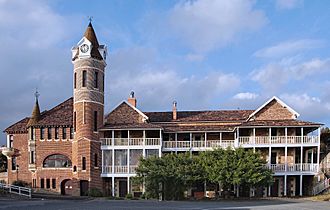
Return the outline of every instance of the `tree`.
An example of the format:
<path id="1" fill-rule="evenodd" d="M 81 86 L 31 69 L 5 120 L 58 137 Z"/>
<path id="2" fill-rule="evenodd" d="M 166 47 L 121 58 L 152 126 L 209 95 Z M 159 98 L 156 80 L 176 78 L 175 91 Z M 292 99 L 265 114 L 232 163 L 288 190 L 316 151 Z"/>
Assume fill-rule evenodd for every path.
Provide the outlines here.
<path id="1" fill-rule="evenodd" d="M 1 154 L 0 155 L 0 172 L 6 172 L 7 170 L 7 157 L 5 155 Z"/>
<path id="2" fill-rule="evenodd" d="M 192 156 L 188 153 L 182 154 L 167 154 L 160 158 L 155 156 L 145 159 L 141 159 L 140 163 L 137 169 L 137 178 L 140 182 L 145 184 L 146 190 L 149 197 L 157 198 L 161 194 L 165 200 L 170 200 L 182 198 L 184 191 L 192 187 L 196 182 L 203 181 L 208 181 L 219 185 L 219 190 L 223 189 L 228 193 L 233 187 L 246 186 L 251 187 L 266 186 L 270 184 L 272 179 L 272 171 L 265 166 L 266 162 L 261 157 L 260 153 L 256 153 L 251 150 L 246 150 L 242 148 L 235 149 L 227 148 L 226 150 L 220 149 L 200 153 L 196 156 Z M 237 196 L 239 195 L 237 190 Z"/>

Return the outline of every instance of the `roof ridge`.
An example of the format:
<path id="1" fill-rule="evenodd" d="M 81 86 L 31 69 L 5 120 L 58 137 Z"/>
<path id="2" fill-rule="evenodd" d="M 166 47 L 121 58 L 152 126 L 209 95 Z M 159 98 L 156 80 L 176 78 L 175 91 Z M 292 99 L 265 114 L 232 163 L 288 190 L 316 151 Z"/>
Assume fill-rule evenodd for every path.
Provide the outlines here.
<path id="1" fill-rule="evenodd" d="M 217 112 L 232 111 L 256 111 L 253 109 L 237 109 L 239 110 L 233 109 L 229 109 L 227 110 L 188 110 L 176 111 L 179 112 Z M 145 111 L 142 113 L 172 113 L 172 111 Z"/>

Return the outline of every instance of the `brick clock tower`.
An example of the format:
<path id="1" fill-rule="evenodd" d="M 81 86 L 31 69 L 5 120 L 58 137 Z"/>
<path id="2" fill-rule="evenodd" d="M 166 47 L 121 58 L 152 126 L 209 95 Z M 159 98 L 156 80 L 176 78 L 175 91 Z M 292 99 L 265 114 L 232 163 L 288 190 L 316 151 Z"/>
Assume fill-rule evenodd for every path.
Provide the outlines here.
<path id="1" fill-rule="evenodd" d="M 105 45 L 99 45 L 93 26 L 90 22 L 84 34 L 84 37 L 79 41 L 77 45 L 72 48 L 72 60 L 74 67 L 74 99 L 73 112 L 74 138 L 72 145 L 73 184 L 76 189 L 73 194 L 80 195 L 84 195 L 89 189 L 94 188 L 102 189 L 101 168 L 101 153 L 98 129 L 103 126 L 104 108 L 104 77 L 106 62 L 107 49 Z"/>

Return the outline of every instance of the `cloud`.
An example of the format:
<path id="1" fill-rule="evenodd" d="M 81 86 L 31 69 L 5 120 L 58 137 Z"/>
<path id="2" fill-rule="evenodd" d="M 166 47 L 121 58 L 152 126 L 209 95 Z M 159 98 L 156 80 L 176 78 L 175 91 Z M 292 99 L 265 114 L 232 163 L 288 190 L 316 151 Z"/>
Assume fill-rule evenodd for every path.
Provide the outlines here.
<path id="1" fill-rule="evenodd" d="M 204 60 L 205 56 L 200 54 L 187 54 L 185 57 L 187 61 L 194 62 L 200 62 Z"/>
<path id="2" fill-rule="evenodd" d="M 208 52 L 217 49 L 226 45 L 233 41 L 235 37 L 242 33 L 254 31 L 259 29 L 266 24 L 267 19 L 263 12 L 254 8 L 254 1 L 244 0 L 219 1 L 217 0 L 197 0 L 195 1 L 185 1 L 177 3 L 168 13 L 169 24 L 175 35 L 180 38 L 181 41 L 196 52 Z"/>
<path id="3" fill-rule="evenodd" d="M 276 0 L 276 8 L 281 9 L 293 9 L 298 7 L 302 5 L 303 4 L 303 0 Z"/>
<path id="4" fill-rule="evenodd" d="M 16 0 L 18 1 L 0 1 L 0 12 L 1 38 L 0 43 L 4 46 L 15 43 L 18 45 L 31 48 L 44 49 L 66 39 L 69 33 L 64 29 L 68 28 L 68 23 L 63 17 L 52 11 L 52 10 L 45 2 L 36 0 L 32 1 Z"/>
<path id="5" fill-rule="evenodd" d="M 276 45 L 272 46 L 262 49 L 259 50 L 254 53 L 254 56 L 258 57 L 267 58 L 276 58 L 285 56 L 289 55 L 306 50 L 314 49 L 323 47 L 325 46 L 325 42 L 321 40 L 305 39 L 301 39 L 299 40 L 292 40 L 280 43 Z"/>
<path id="6" fill-rule="evenodd" d="M 192 75 L 186 76 L 178 74 L 178 70 L 157 62 L 158 54 L 156 50 L 140 47 L 134 48 L 121 49 L 111 54 L 111 70 L 107 76 L 107 84 L 111 84 L 106 89 L 106 98 L 109 99 L 110 107 L 107 107 L 107 111 L 109 111 L 122 100 L 127 98 L 131 90 L 135 91 L 138 101 L 138 106 L 143 107 L 144 110 L 166 110 L 170 109 L 173 100 L 178 101 L 178 105 L 184 109 L 198 109 L 208 107 L 215 99 L 228 95 L 237 90 L 240 85 L 240 79 L 235 74 L 226 74 L 221 71 L 216 71 L 202 75 Z M 122 62 L 124 59 L 125 63 Z"/>
<path id="7" fill-rule="evenodd" d="M 259 95 L 255 93 L 247 92 L 241 92 L 243 93 L 238 93 L 232 97 L 235 99 L 242 100 L 251 100 L 256 99 Z"/>
<path id="8" fill-rule="evenodd" d="M 4 0 L 0 2 L 0 24 L 1 32 L 0 44 L 2 47 L 0 54 L 1 58 L 0 63 L 1 68 L 0 87 L 1 88 L 0 97 L 3 99 L 0 104 L 0 129 L 3 130 L 11 124 L 30 114 L 33 108 L 35 87 L 38 87 L 41 94 L 40 99 L 40 103 L 41 109 L 47 109 L 64 100 L 72 95 L 72 65 L 70 59 L 70 46 L 64 47 L 67 43 L 68 38 L 75 33 L 76 26 L 70 22 L 76 20 L 72 15 L 69 19 L 60 15 L 50 8 L 47 2 L 39 0 L 31 1 L 8 1 Z M 77 43 L 80 37 L 78 35 Z"/>
<path id="9" fill-rule="evenodd" d="M 250 73 L 251 80 L 255 81 L 265 88 L 265 91 L 269 91 L 271 94 L 282 89 L 288 82 L 300 81 L 308 77 L 310 79 L 314 76 L 318 76 L 323 73 L 328 72 L 330 68 L 330 58 L 323 59 L 315 58 L 310 60 L 299 63 L 291 63 L 293 62 L 297 62 L 295 59 L 291 60 L 286 59 L 279 62 L 274 63 L 270 63 L 260 68 L 255 70 Z"/>
<path id="10" fill-rule="evenodd" d="M 330 117 L 330 113 L 329 100 L 327 101 L 315 96 L 311 96 L 306 93 L 298 94 L 290 94 L 286 93 L 281 95 L 280 94 L 280 98 L 291 107 L 301 114 L 302 118 L 308 120 L 312 120 L 316 121 L 325 120 Z"/>

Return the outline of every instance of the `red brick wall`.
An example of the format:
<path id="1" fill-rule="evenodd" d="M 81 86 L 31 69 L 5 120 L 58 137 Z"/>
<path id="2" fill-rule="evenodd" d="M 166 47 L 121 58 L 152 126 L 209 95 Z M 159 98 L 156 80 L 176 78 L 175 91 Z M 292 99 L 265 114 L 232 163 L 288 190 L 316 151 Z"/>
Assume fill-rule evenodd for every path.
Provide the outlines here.
<path id="1" fill-rule="evenodd" d="M 19 155 L 16 159 L 16 164 L 20 166 L 19 167 L 18 174 L 16 170 L 14 172 L 12 169 L 12 161 L 10 158 L 8 161 L 8 172 L 9 182 L 11 183 L 16 180 L 22 180 L 26 182 L 31 183 L 32 182 L 31 177 L 31 173 L 28 169 L 29 152 L 28 151 L 28 134 L 26 133 L 24 134 L 14 134 L 13 137 L 13 148 L 18 149 L 19 151 Z"/>

